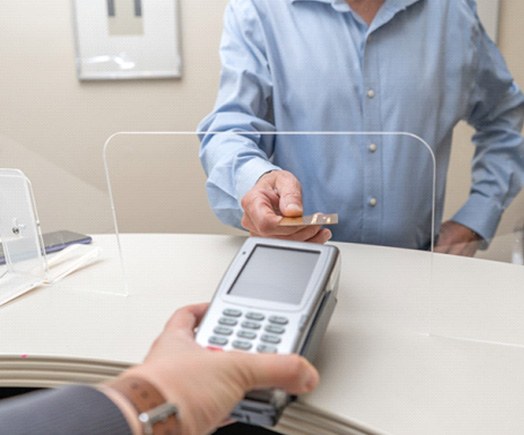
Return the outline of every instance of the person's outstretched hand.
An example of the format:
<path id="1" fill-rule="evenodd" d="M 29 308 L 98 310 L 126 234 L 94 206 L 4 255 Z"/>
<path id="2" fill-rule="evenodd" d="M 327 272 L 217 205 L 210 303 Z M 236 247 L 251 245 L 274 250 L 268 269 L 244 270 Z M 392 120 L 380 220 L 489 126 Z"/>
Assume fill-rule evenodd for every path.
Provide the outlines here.
<path id="1" fill-rule="evenodd" d="M 331 238 L 331 231 L 318 225 L 308 226 L 287 227 L 278 225 L 282 217 L 297 217 L 302 216 L 303 212 L 301 186 L 299 181 L 292 173 L 282 170 L 276 170 L 264 174 L 250 191 L 243 197 L 241 202 L 244 212 L 241 225 L 249 231 L 252 236 L 283 238 L 291 240 L 325 243 Z"/>
<path id="2" fill-rule="evenodd" d="M 225 421 L 236 404 L 244 397 L 245 393 L 253 389 L 274 387 L 283 389 L 292 394 L 301 394 L 311 391 L 317 384 L 319 379 L 318 372 L 307 360 L 297 355 L 253 354 L 237 351 L 226 352 L 204 349 L 194 341 L 194 330 L 201 320 L 207 308 L 207 303 L 185 307 L 177 311 L 168 322 L 163 332 L 155 341 L 142 365 L 130 369 L 121 376 L 141 376 L 156 386 L 166 399 L 178 407 L 177 422 L 182 434 L 206 434 Z"/>

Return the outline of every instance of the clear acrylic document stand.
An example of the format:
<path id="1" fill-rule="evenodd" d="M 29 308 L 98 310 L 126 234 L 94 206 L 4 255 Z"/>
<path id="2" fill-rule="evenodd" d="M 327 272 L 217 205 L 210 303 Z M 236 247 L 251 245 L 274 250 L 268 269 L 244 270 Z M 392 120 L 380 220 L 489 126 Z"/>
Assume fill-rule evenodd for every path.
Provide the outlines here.
<path id="1" fill-rule="evenodd" d="M 435 160 L 430 145 L 410 133 L 363 132 L 334 133 L 316 132 L 262 133 L 207 133 L 224 142 L 224 152 L 228 151 L 228 143 L 254 140 L 259 142 L 268 155 L 274 150 L 272 158 L 276 164 L 282 164 L 288 153 L 309 153 L 314 161 L 325 158 L 328 162 L 309 183 L 303 182 L 305 214 L 317 212 L 339 213 L 339 228 L 345 227 L 354 228 L 356 234 L 364 223 L 353 203 L 357 203 L 376 219 L 381 219 L 389 234 L 375 234 L 376 222 L 372 227 L 364 228 L 375 243 L 396 246 L 400 237 L 408 236 L 410 247 L 422 247 L 428 251 L 433 248 L 435 232 Z M 249 235 L 244 231 L 233 229 L 220 223 L 210 210 L 205 187 L 206 177 L 199 162 L 199 138 L 196 132 L 120 132 L 107 139 L 104 150 L 104 159 L 117 233 L 219 233 Z M 406 264 L 406 270 L 399 270 L 386 265 L 377 265 L 377 273 L 390 275 L 391 289 L 370 288 L 370 291 L 405 291 L 397 277 L 417 280 L 417 292 L 407 296 L 420 315 L 412 321 L 417 322 L 417 330 L 426 334 L 429 330 L 428 322 L 431 267 L 431 256 L 429 252 L 413 266 Z M 330 194 L 328 182 L 332 176 L 357 186 L 351 198 L 341 200 L 337 210 L 316 209 L 318 202 L 309 200 Z M 121 243 L 125 269 L 138 266 L 132 263 L 132 245 L 128 248 L 123 237 Z M 406 210 L 405 219 L 383 215 L 383 210 L 392 208 Z M 156 264 L 152 261 L 140 266 L 145 277 L 155 272 Z M 343 159 L 357 160 L 355 173 L 348 172 Z M 173 247 L 172 264 L 183 263 L 182 254 Z M 284 168 L 294 172 L 295 159 L 290 158 Z M 155 258 L 156 252 L 143 253 L 146 257 Z M 393 165 L 385 165 L 386 159 L 393 159 Z M 397 255 L 397 251 L 391 250 L 392 259 Z M 401 311 L 392 314 L 402 317 Z M 402 236 L 394 235 L 398 230 Z M 353 241 L 359 242 L 357 235 Z M 368 285 L 364 282 L 355 285 Z M 407 255 L 418 254 L 413 251 Z"/>
<path id="2" fill-rule="evenodd" d="M 85 286 L 75 284 L 70 290 L 127 295 L 120 259 L 120 254 L 110 219 L 105 220 L 100 217 L 105 213 L 93 211 L 89 198 L 83 198 L 73 190 L 74 197 L 68 197 L 66 188 L 59 192 L 55 190 L 49 191 L 38 182 L 35 186 L 20 169 L 0 169 L 0 306 L 37 287 L 44 285 L 51 285 L 82 268 Z M 56 204 L 55 208 L 44 207 L 43 222 L 39 220 L 37 211 L 38 193 L 49 203 Z M 110 216 L 110 202 L 107 194 L 101 194 L 103 207 L 107 210 L 106 216 Z M 92 219 L 97 228 L 92 230 L 81 223 Z M 67 174 L 48 173 L 48 178 L 56 177 L 67 178 Z"/>
<path id="3" fill-rule="evenodd" d="M 2 244 L 4 266 L 0 266 L 0 305 L 20 295 L 45 282 L 47 270 L 47 265 L 43 250 L 43 245 L 38 218 L 35 206 L 31 184 L 21 171 L 14 169 L 0 169 L 0 240 Z"/>

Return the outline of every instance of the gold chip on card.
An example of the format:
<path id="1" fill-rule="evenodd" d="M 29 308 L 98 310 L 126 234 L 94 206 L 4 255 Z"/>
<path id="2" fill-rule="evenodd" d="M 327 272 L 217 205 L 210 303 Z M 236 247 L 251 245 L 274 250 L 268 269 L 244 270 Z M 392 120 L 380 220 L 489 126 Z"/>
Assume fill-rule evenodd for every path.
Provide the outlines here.
<path id="1" fill-rule="evenodd" d="M 279 226 L 297 226 L 320 225 L 333 225 L 338 223 L 338 214 L 334 213 L 328 214 L 318 212 L 311 215 L 296 217 L 284 217 L 279 221 Z"/>

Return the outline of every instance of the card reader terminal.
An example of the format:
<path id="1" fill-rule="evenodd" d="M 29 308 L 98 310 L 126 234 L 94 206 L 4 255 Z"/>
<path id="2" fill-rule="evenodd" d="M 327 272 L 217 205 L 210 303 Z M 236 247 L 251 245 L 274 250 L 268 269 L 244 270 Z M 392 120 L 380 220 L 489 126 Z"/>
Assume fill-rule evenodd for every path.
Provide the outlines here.
<path id="1" fill-rule="evenodd" d="M 256 353 L 298 353 L 313 361 L 335 306 L 340 272 L 340 257 L 338 249 L 334 246 L 274 239 L 252 237 L 247 239 L 233 260 L 218 286 L 208 310 L 197 331 L 196 340 L 202 346 L 214 349 L 242 351 Z M 250 391 L 232 413 L 232 418 L 243 422 L 268 426 L 276 424 L 283 410 L 292 398 L 279 390 Z"/>

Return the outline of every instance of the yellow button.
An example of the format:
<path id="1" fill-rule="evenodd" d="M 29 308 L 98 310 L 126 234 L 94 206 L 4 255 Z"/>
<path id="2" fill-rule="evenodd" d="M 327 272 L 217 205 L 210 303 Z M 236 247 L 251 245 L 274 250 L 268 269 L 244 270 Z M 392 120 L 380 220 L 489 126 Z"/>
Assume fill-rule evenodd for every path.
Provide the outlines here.
<path id="1" fill-rule="evenodd" d="M 377 199 L 373 197 L 373 199 L 372 197 L 369 201 L 369 205 L 373 207 L 377 205 Z"/>

